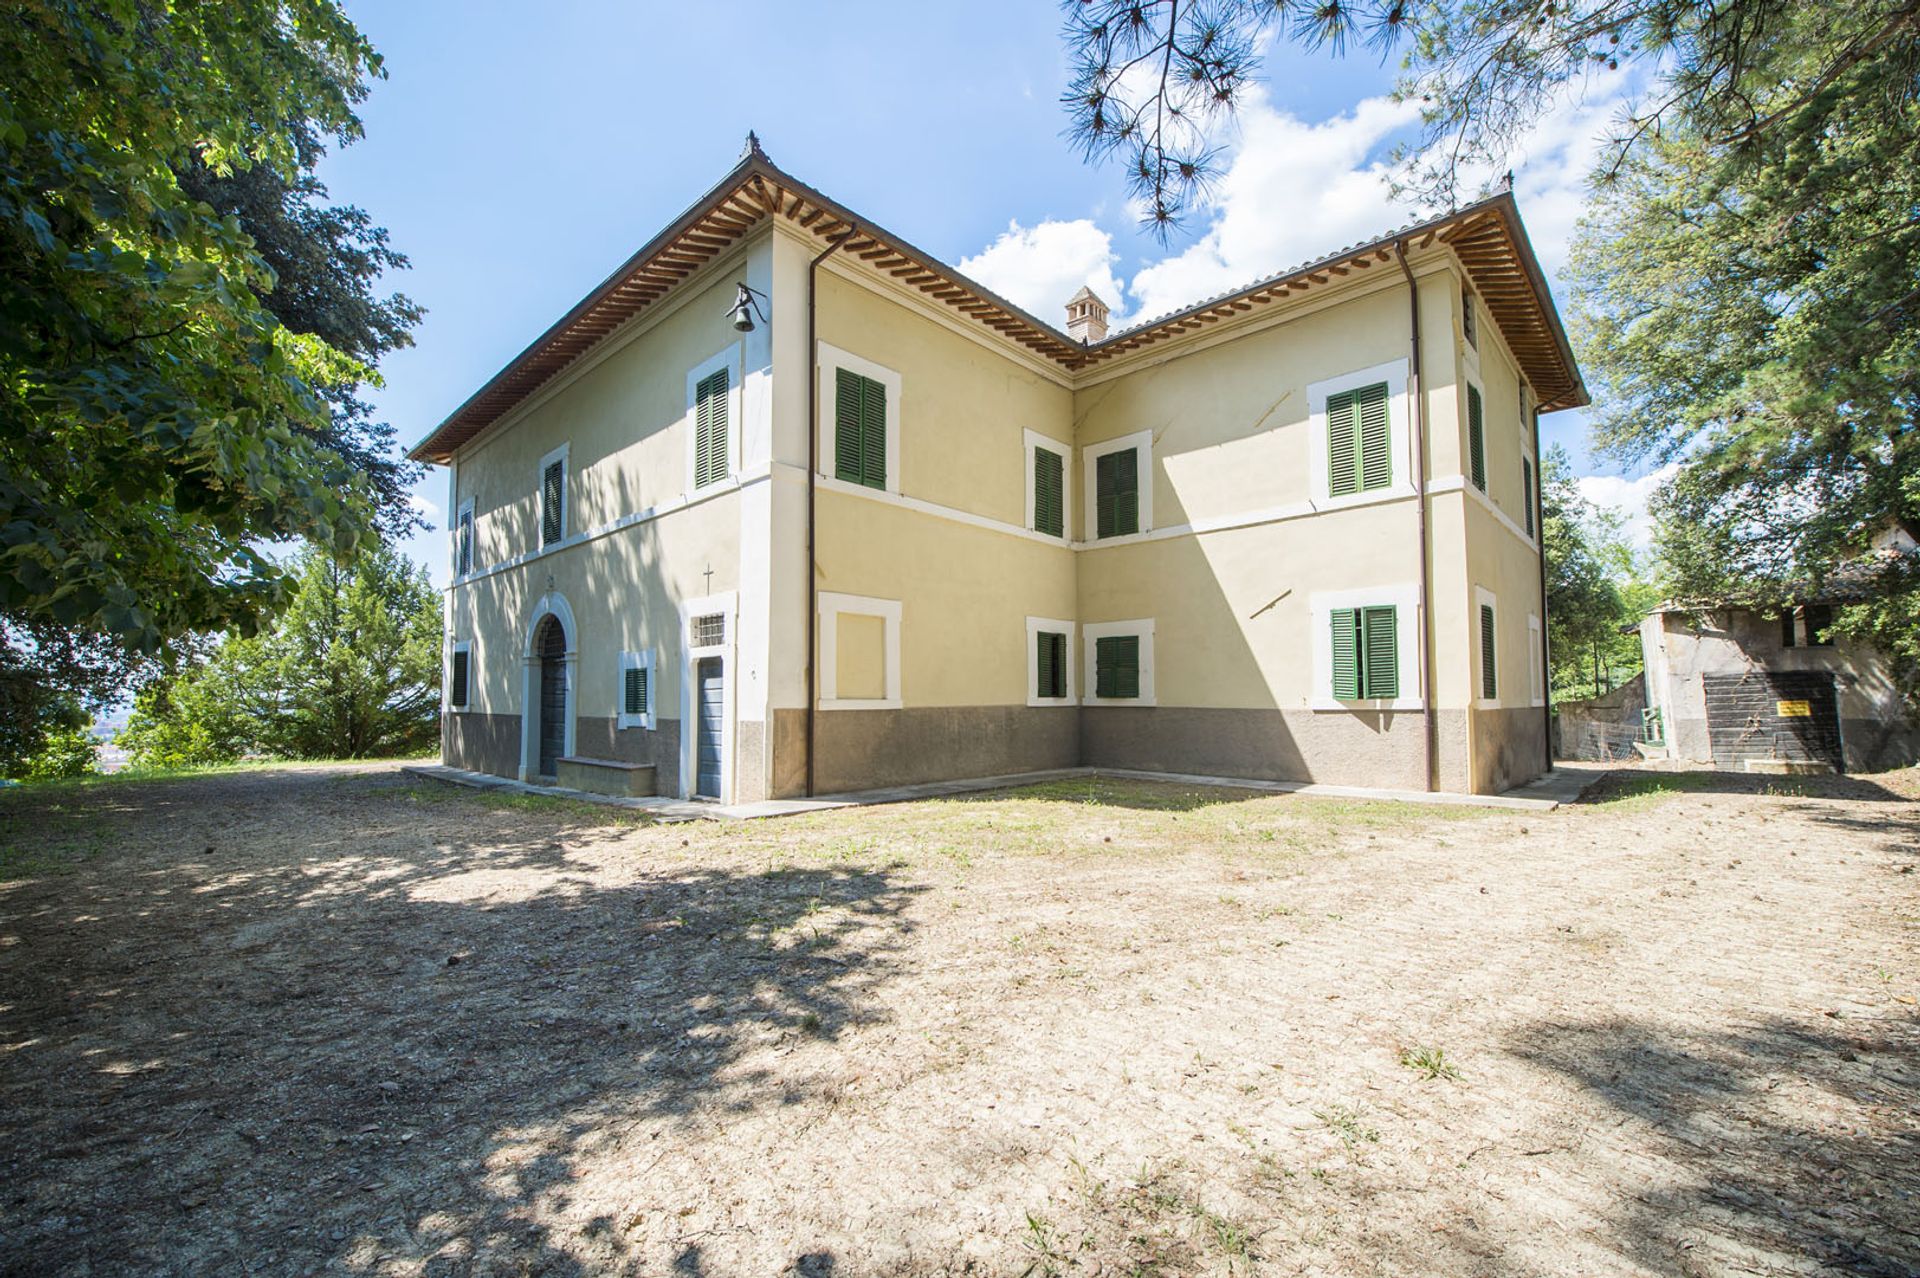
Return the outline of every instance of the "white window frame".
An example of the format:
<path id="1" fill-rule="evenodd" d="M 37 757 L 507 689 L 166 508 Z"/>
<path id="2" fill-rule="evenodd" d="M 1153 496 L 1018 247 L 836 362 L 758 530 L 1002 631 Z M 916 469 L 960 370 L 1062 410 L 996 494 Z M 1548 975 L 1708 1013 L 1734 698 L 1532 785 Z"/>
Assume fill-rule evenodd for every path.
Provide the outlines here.
<path id="1" fill-rule="evenodd" d="M 827 481 L 870 492 L 867 486 L 836 480 L 837 467 L 834 371 L 841 368 L 881 382 L 886 391 L 885 439 L 886 461 L 885 492 L 898 494 L 901 490 L 901 459 L 900 450 L 903 379 L 899 372 L 820 340 L 817 347 L 816 372 L 816 390 L 821 438 L 819 451 L 822 477 Z"/>
<path id="2" fill-rule="evenodd" d="M 656 652 L 651 648 L 640 651 L 624 651 L 620 654 L 619 681 L 617 686 L 616 715 L 618 729 L 652 729 L 655 725 L 657 699 L 658 697 Z M 647 698 L 645 710 L 637 715 L 627 713 L 625 697 L 626 673 L 634 668 L 647 671 Z"/>
<path id="3" fill-rule="evenodd" d="M 570 442 L 561 444 L 543 456 L 536 471 L 534 528 L 537 552 L 560 548 L 566 544 L 570 535 Z M 544 499 L 544 476 L 547 470 L 556 460 L 562 465 L 562 482 L 560 488 L 560 534 L 553 543 L 544 542 L 544 511 L 541 504 Z"/>
<path id="4" fill-rule="evenodd" d="M 819 626 L 820 699 L 817 707 L 821 710 L 898 709 L 903 707 L 901 668 L 901 601 L 822 591 L 818 596 Z M 877 617 L 883 620 L 884 695 L 879 698 L 841 698 L 837 685 L 837 618 L 844 614 Z"/>
<path id="5" fill-rule="evenodd" d="M 1050 540 L 1057 540 L 1061 545 L 1070 544 L 1073 533 L 1073 522 L 1071 473 L 1073 449 L 1071 445 L 1027 428 L 1023 433 L 1026 529 Z M 1035 479 L 1036 451 L 1040 447 L 1054 453 L 1062 459 L 1062 509 L 1061 534 L 1057 539 L 1037 529 L 1037 516 Z"/>
<path id="6" fill-rule="evenodd" d="M 1409 409 L 1407 360 L 1399 359 L 1311 383 L 1307 386 L 1310 490 L 1312 504 L 1318 509 L 1339 508 L 1410 496 L 1415 492 Z M 1384 381 L 1388 386 L 1389 451 L 1393 480 L 1386 488 L 1335 497 L 1330 492 L 1327 402 L 1331 396 Z"/>
<path id="7" fill-rule="evenodd" d="M 1471 669 L 1473 704 L 1475 709 L 1497 709 L 1503 705 L 1508 686 L 1499 656 L 1498 647 L 1501 619 L 1497 596 L 1485 587 L 1474 585 L 1474 603 L 1470 628 L 1472 642 L 1473 662 Z M 1492 654 L 1496 688 L 1496 695 L 1492 698 L 1484 697 L 1482 637 L 1480 626 L 1480 610 L 1484 605 L 1493 609 L 1494 650 Z"/>
<path id="8" fill-rule="evenodd" d="M 1530 705 L 1535 708 L 1546 706 L 1546 685 L 1542 639 L 1542 623 L 1538 616 L 1530 613 L 1527 618 L 1530 684 Z"/>
<path id="9" fill-rule="evenodd" d="M 740 344 L 735 342 L 697 365 L 686 374 L 686 452 L 685 491 L 689 494 L 710 491 L 737 481 L 741 467 L 744 390 L 742 384 Z M 723 368 L 729 371 L 728 404 L 727 474 L 721 479 L 696 488 L 698 434 L 696 390 L 700 381 Z"/>
<path id="10" fill-rule="evenodd" d="M 1419 656 L 1419 589 L 1417 583 L 1395 583 L 1376 587 L 1312 593 L 1309 598 L 1313 679 L 1310 708 L 1315 711 L 1346 712 L 1412 711 L 1422 709 L 1424 702 Z M 1393 698 L 1338 699 L 1333 696 L 1332 613 L 1340 609 L 1357 609 L 1372 606 L 1393 606 L 1396 610 L 1396 654 L 1399 695 Z"/>
<path id="11" fill-rule="evenodd" d="M 1077 705 L 1074 651 L 1077 625 L 1070 621 L 1029 616 L 1025 619 L 1027 683 L 1027 706 L 1040 708 Z M 1049 698 L 1039 696 L 1039 667 L 1036 637 L 1043 632 L 1065 634 L 1065 687 L 1063 696 Z"/>
<path id="12" fill-rule="evenodd" d="M 472 655 L 472 641 L 452 641 L 448 647 L 444 686 L 446 693 L 444 701 L 446 711 L 450 713 L 468 713 L 475 703 L 475 671 Z M 456 655 L 465 655 L 467 659 L 467 699 L 459 704 L 454 704 L 451 699 L 452 683 L 451 674 Z"/>
<path id="13" fill-rule="evenodd" d="M 697 784 L 698 714 L 695 699 L 698 693 L 696 673 L 699 661 L 712 657 L 721 660 L 723 693 L 720 803 L 733 801 L 737 667 L 735 644 L 737 629 L 737 593 L 725 592 L 681 602 L 680 607 L 680 636 L 683 671 L 681 681 L 681 796 L 692 797 Z M 691 643 L 693 618 L 719 612 L 725 619 L 723 641 L 717 645 L 695 646 Z M 650 701 L 657 707 L 657 695 L 650 687 Z"/>
<path id="14" fill-rule="evenodd" d="M 477 530 L 474 513 L 474 500 L 469 498 L 458 505 L 454 525 L 454 552 L 453 575 L 456 580 L 469 576 L 478 569 L 477 550 Z M 466 539 L 467 561 L 465 572 L 461 570 L 462 537 Z"/>
<path id="15" fill-rule="evenodd" d="M 1153 496 L 1154 482 L 1153 459 L 1153 431 L 1146 430 L 1082 447 L 1084 491 L 1087 495 L 1083 513 L 1084 522 L 1083 540 L 1090 544 L 1107 544 L 1124 543 L 1131 537 L 1150 533 L 1153 528 Z M 1137 470 L 1139 489 L 1136 533 L 1100 539 L 1097 527 L 1097 462 L 1103 456 L 1132 449 L 1138 453 Z"/>
<path id="16" fill-rule="evenodd" d="M 1085 624 L 1081 627 L 1083 659 L 1087 677 L 1081 703 L 1087 705 L 1151 707 L 1157 705 L 1155 671 L 1155 620 L 1151 618 Z M 1131 698 L 1104 698 L 1097 694 L 1097 641 L 1102 638 L 1137 634 L 1140 640 L 1139 696 Z"/>

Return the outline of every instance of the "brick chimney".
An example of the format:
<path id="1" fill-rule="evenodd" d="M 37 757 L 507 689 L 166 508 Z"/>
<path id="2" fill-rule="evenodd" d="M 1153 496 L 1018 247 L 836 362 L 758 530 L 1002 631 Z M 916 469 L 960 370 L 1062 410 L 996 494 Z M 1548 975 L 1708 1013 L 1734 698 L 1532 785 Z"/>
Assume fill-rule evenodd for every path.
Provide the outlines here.
<path id="1" fill-rule="evenodd" d="M 1107 336 L 1109 308 L 1106 303 L 1088 287 L 1083 286 L 1066 304 L 1068 336 L 1087 344 L 1098 342 Z"/>

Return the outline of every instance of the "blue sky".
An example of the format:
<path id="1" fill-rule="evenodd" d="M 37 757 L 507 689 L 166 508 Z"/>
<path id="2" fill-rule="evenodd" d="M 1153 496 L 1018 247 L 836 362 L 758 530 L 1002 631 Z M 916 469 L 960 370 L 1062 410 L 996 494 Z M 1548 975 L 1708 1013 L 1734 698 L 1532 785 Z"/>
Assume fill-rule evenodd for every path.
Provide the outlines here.
<path id="1" fill-rule="evenodd" d="M 1085 165 L 1062 137 L 1067 60 L 1048 0 L 977 0 L 967 5 L 737 3 L 724 7 L 574 0 L 540 6 L 412 0 L 403 5 L 349 2 L 349 12 L 386 58 L 388 74 L 362 106 L 367 138 L 327 159 L 321 171 L 335 200 L 364 206 L 413 263 L 391 282 L 427 308 L 414 348 L 389 357 L 375 403 L 409 446 L 732 165 L 750 127 L 782 167 L 1046 316 L 1088 280 L 1126 317 L 1151 314 L 1391 228 L 1412 212 L 1390 206 L 1382 179 L 1384 151 L 1408 132 L 1408 111 L 1383 100 L 1394 74 L 1373 55 L 1310 55 L 1283 45 L 1265 65 L 1265 84 L 1222 140 L 1232 158 L 1216 202 L 1166 247 L 1137 230 L 1118 170 Z M 1585 154 L 1614 101 L 1598 92 L 1551 118 L 1516 165 L 1522 212 L 1550 273 L 1558 270 L 1580 197 Z M 1586 457 L 1580 414 L 1546 418 L 1547 438 L 1567 444 L 1583 472 L 1606 470 Z M 1628 507 L 1644 499 L 1645 481 L 1594 479 L 1589 494 Z M 436 471 L 417 490 L 422 511 L 442 524 L 446 478 Z M 436 532 L 407 547 L 444 582 L 444 543 Z"/>

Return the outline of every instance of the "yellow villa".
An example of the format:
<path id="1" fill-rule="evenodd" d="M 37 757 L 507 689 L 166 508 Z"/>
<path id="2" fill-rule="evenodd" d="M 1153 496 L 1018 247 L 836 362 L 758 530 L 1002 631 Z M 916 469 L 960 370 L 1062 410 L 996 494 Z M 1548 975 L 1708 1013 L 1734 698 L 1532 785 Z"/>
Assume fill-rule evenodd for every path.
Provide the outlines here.
<path id="1" fill-rule="evenodd" d="M 1527 781 L 1548 767 L 1543 581 L 1538 512 L 1538 414 L 1586 403 L 1581 378 L 1509 192 L 1112 334 L 1100 298 L 1083 289 L 1056 328 L 777 168 L 753 142 L 729 174 L 448 417 L 411 455 L 449 468 L 453 575 L 447 594 L 443 761 L 461 769 L 616 793 L 703 796 L 733 802 L 1079 767 L 1488 793 Z"/>

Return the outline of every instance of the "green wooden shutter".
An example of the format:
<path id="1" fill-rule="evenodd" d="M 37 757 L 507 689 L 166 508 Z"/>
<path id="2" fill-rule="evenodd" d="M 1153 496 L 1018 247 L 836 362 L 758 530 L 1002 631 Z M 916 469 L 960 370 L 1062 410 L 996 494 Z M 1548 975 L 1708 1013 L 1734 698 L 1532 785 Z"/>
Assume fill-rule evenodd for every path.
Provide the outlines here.
<path id="1" fill-rule="evenodd" d="M 1101 698 L 1120 699 L 1137 698 L 1139 694 L 1139 637 L 1135 635 L 1101 637 L 1096 640 L 1096 695 Z"/>
<path id="2" fill-rule="evenodd" d="M 842 368 L 836 370 L 835 418 L 835 476 L 842 480 L 878 489 L 886 488 L 886 387 L 878 381 Z"/>
<path id="3" fill-rule="evenodd" d="M 1359 464 L 1358 485 L 1361 492 L 1388 488 L 1392 481 L 1388 384 L 1381 382 L 1354 391 L 1354 416 L 1357 420 Z"/>
<path id="4" fill-rule="evenodd" d="M 562 506 L 564 497 L 565 467 L 564 461 L 555 461 L 548 466 L 543 474 L 542 491 L 542 546 L 550 545 L 559 541 L 563 531 L 563 513 Z"/>
<path id="5" fill-rule="evenodd" d="M 1477 348 L 1477 318 L 1473 294 L 1463 286 L 1462 299 L 1463 334 L 1468 344 Z"/>
<path id="6" fill-rule="evenodd" d="M 886 488 L 886 391 L 883 384 L 874 379 L 862 378 L 862 483 L 877 490 Z"/>
<path id="7" fill-rule="evenodd" d="M 471 513 L 461 513 L 458 522 L 457 575 L 465 575 L 472 572 L 474 556 L 474 522 Z"/>
<path id="8" fill-rule="evenodd" d="M 1472 483 L 1483 492 L 1487 489 L 1482 397 L 1477 387 L 1468 386 L 1469 448 Z"/>
<path id="9" fill-rule="evenodd" d="M 1528 536 L 1532 536 L 1534 532 L 1533 472 L 1531 461 L 1523 456 L 1521 463 L 1523 485 L 1524 529 Z"/>
<path id="10" fill-rule="evenodd" d="M 861 377 L 843 368 L 836 370 L 835 463 L 835 478 L 855 483 L 861 482 Z"/>
<path id="11" fill-rule="evenodd" d="M 455 651 L 452 655 L 448 701 L 450 706 L 463 708 L 468 704 L 469 692 L 469 653 L 465 651 Z"/>
<path id="12" fill-rule="evenodd" d="M 1138 507 L 1139 485 L 1137 449 L 1128 448 L 1102 455 L 1096 459 L 1097 518 L 1096 529 L 1098 538 L 1132 534 L 1139 531 Z"/>
<path id="13" fill-rule="evenodd" d="M 1358 491 L 1360 480 L 1358 465 L 1357 405 L 1355 392 L 1347 391 L 1329 397 L 1327 401 L 1327 417 L 1329 468 L 1329 494 L 1336 497 L 1350 495 Z"/>
<path id="14" fill-rule="evenodd" d="M 1036 657 L 1037 667 L 1037 695 L 1042 698 L 1064 698 L 1066 694 L 1065 661 L 1066 653 L 1066 635 L 1056 632 L 1038 632 Z"/>
<path id="15" fill-rule="evenodd" d="M 1061 454 L 1036 446 L 1034 450 L 1034 499 L 1033 526 L 1035 530 L 1056 537 L 1064 535 L 1064 463 Z"/>
<path id="16" fill-rule="evenodd" d="M 729 411 L 730 369 L 722 368 L 702 379 L 696 388 L 695 488 L 702 487 L 726 479 L 729 467 Z"/>
<path id="17" fill-rule="evenodd" d="M 640 716 L 648 713 L 649 681 L 649 671 L 643 667 L 633 666 L 624 670 L 624 696 L 623 713 L 629 716 Z"/>
<path id="18" fill-rule="evenodd" d="M 1495 614 L 1492 606 L 1484 604 L 1480 605 L 1481 666 L 1482 696 L 1487 699 L 1496 699 L 1497 690 Z"/>
<path id="19" fill-rule="evenodd" d="M 1362 695 L 1369 699 L 1390 699 L 1399 696 L 1397 652 L 1397 609 L 1393 606 L 1370 606 L 1360 610 L 1360 637 L 1362 648 L 1361 673 L 1363 682 Z"/>
<path id="20" fill-rule="evenodd" d="M 1332 696 L 1339 700 L 1357 700 L 1361 697 L 1359 650 L 1360 644 L 1360 629 L 1358 611 L 1353 608 L 1333 609 L 1331 616 L 1332 638 Z"/>

